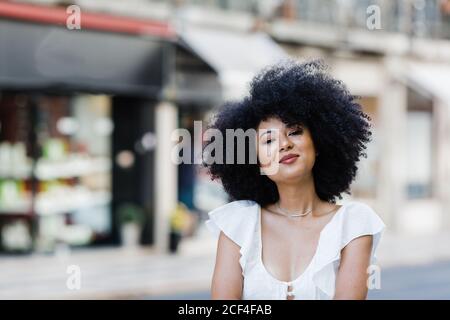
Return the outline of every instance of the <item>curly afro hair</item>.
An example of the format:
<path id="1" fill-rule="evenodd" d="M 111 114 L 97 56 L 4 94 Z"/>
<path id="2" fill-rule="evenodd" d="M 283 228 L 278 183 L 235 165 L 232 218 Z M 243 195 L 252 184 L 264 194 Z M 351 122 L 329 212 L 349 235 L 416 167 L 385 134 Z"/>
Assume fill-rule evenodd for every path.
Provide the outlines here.
<path id="1" fill-rule="evenodd" d="M 310 130 L 315 148 L 319 155 L 312 170 L 316 192 L 319 198 L 330 203 L 336 203 L 336 197 L 342 199 L 341 193 L 351 194 L 350 185 L 356 176 L 357 170 L 356 164 L 361 156 L 368 157 L 364 151 L 370 139 L 370 118 L 362 109 L 343 83 L 330 77 L 326 66 L 319 60 L 301 63 L 290 60 L 265 69 L 253 79 L 250 85 L 250 94 L 240 101 L 225 103 L 215 115 L 209 127 L 221 131 L 224 147 L 226 144 L 226 129 L 256 129 L 261 121 L 275 116 L 287 125 L 304 125 Z M 234 164 L 213 163 L 209 164 L 203 162 L 213 180 L 219 179 L 231 200 L 254 200 L 262 206 L 276 202 L 279 198 L 276 184 L 265 175 L 261 174 L 259 166 L 248 162 L 239 165 L 235 160 Z M 249 157 L 249 148 L 257 148 L 246 140 L 246 161 Z M 204 144 L 204 149 L 214 141 L 210 140 Z"/>

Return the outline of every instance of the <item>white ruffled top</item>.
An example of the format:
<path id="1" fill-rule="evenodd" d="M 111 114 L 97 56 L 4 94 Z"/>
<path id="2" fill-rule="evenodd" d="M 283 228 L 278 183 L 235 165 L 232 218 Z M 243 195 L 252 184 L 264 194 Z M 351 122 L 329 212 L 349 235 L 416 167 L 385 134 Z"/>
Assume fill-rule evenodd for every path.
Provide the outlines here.
<path id="1" fill-rule="evenodd" d="M 240 247 L 241 256 L 239 261 L 242 269 L 242 274 L 244 278 L 243 295 L 243 300 L 283 300 L 289 295 L 293 295 L 295 299 L 330 299 L 334 298 L 336 275 L 340 262 L 341 250 L 352 240 L 364 235 L 373 235 L 371 258 L 371 264 L 376 264 L 376 257 L 375 252 L 385 225 L 372 208 L 362 202 L 352 201 L 343 204 L 321 231 L 316 251 L 310 263 L 302 274 L 294 280 L 288 282 L 279 280 L 272 276 L 266 269 L 262 261 L 261 220 L 261 208 L 258 203 L 248 200 L 241 200 L 231 202 L 208 213 L 210 219 L 205 222 L 208 228 L 217 238 L 221 230 Z"/>

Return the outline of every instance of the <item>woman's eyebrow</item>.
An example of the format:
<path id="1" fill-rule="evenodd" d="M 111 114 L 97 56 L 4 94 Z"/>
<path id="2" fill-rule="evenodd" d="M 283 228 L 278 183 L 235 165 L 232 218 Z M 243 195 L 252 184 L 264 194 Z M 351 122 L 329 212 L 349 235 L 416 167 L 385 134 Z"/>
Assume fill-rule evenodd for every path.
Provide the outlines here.
<path id="1" fill-rule="evenodd" d="M 261 137 L 266 134 L 272 133 L 272 130 L 270 129 L 266 131 L 261 134 L 260 137 Z"/>

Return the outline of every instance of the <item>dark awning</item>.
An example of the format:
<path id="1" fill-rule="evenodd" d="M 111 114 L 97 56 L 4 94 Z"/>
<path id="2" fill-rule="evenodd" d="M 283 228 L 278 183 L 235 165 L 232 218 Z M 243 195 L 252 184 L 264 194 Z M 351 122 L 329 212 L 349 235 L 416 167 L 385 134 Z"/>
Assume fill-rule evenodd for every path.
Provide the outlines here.
<path id="1" fill-rule="evenodd" d="M 82 18 L 81 30 L 69 30 L 64 26 L 68 15 L 63 8 L 35 6 L 13 3 L 0 3 L 0 88 L 22 90 L 50 90 L 59 92 L 78 91 L 97 93 L 137 95 L 155 97 L 159 95 L 164 84 L 166 69 L 170 62 L 167 53 L 172 45 L 176 35 L 166 24 L 141 21 L 134 19 L 83 13 Z"/>

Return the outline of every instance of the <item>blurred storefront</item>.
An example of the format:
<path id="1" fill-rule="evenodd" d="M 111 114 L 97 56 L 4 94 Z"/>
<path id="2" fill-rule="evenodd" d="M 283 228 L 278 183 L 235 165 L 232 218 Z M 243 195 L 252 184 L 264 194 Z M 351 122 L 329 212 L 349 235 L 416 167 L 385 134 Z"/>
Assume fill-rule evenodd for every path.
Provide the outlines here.
<path id="1" fill-rule="evenodd" d="M 50 250 L 60 242 L 75 245 L 82 245 L 90 243 L 101 243 L 111 238 L 112 228 L 110 211 L 111 199 L 111 185 L 110 138 L 112 129 L 109 100 L 106 96 L 79 95 L 73 96 L 42 95 L 38 96 L 25 92 L 2 91 L 0 101 L 1 140 L 0 145 L 0 218 L 2 241 L 2 249 L 7 251 L 22 250 L 30 250 L 34 245 L 41 250 Z"/>
<path id="2" fill-rule="evenodd" d="M 160 105 L 165 98 L 163 90 L 169 80 L 175 34 L 167 24 L 99 14 L 83 13 L 82 30 L 69 30 L 66 26 L 68 15 L 65 8 L 2 2 L 0 6 L 0 117 L 0 209 L 1 247 L 3 251 L 52 251 L 59 242 L 74 245 L 121 243 L 121 208 L 126 204 L 132 204 L 139 209 L 144 218 L 140 220 L 142 229 L 140 243 L 151 244 L 154 240 L 154 188 L 155 118 L 158 111 L 166 112 Z"/>

